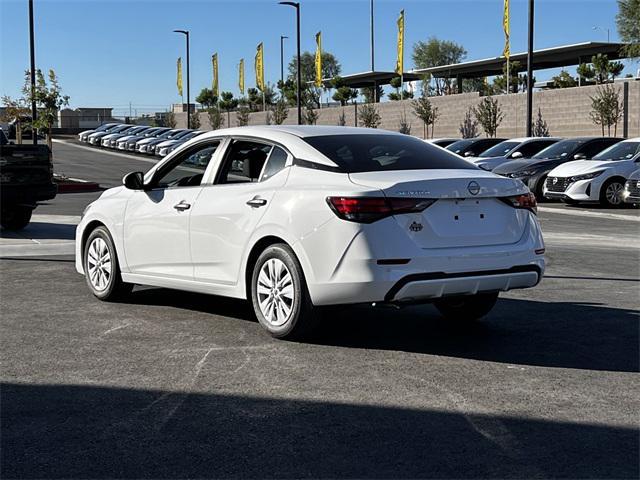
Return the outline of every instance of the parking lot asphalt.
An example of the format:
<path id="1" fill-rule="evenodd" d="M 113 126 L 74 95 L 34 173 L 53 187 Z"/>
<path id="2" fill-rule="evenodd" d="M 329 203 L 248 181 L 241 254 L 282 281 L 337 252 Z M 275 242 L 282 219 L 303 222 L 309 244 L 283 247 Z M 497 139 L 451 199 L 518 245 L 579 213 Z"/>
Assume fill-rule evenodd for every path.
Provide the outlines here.
<path id="1" fill-rule="evenodd" d="M 558 204 L 545 204 L 539 215 L 547 245 L 548 271 L 538 288 L 504 293 L 493 312 L 484 321 L 465 327 L 447 323 L 428 305 L 397 310 L 354 307 L 330 310 L 312 343 L 275 341 L 262 332 L 246 302 L 155 288 L 137 288 L 124 303 L 103 303 L 92 297 L 68 254 L 45 255 L 33 250 L 51 240 L 72 245 L 74 219 L 98 193 L 62 195 L 36 210 L 38 223 L 17 239 L 2 231 L 0 242 L 1 313 L 0 468 L 1 478 L 184 478 L 188 477 L 333 478 L 638 478 L 640 389 L 639 360 L 640 249 L 638 211 L 582 208 L 574 215 Z M 126 171 L 149 168 L 146 162 L 55 144 L 55 170 L 65 167 L 68 175 L 100 182 L 104 187 L 115 185 Z"/>

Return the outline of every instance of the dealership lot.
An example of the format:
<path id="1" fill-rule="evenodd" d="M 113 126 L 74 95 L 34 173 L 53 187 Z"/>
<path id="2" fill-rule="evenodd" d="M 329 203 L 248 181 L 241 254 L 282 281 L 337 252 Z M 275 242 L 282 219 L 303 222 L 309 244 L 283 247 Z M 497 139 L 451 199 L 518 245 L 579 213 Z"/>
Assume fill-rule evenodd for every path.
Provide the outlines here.
<path id="1" fill-rule="evenodd" d="M 640 251 L 638 209 L 613 210 L 543 204 L 539 215 L 547 243 L 548 271 L 539 288 L 505 293 L 488 319 L 465 330 L 445 324 L 433 308 L 426 306 L 394 311 L 356 307 L 328 312 L 325 327 L 312 344 L 275 341 L 263 333 L 245 302 L 160 289 L 138 288 L 127 303 L 107 304 L 94 299 L 75 270 L 68 249 L 73 243 L 73 226 L 85 205 L 100 193 L 64 194 L 36 210 L 33 224 L 20 235 L 2 234 L 0 245 L 2 289 L 2 476 L 7 478 L 55 476 L 204 477 L 528 477 L 627 478 L 638 477 L 639 350 L 638 307 Z M 153 161 L 55 143 L 55 171 L 114 187 L 128 170 L 146 170 Z"/>

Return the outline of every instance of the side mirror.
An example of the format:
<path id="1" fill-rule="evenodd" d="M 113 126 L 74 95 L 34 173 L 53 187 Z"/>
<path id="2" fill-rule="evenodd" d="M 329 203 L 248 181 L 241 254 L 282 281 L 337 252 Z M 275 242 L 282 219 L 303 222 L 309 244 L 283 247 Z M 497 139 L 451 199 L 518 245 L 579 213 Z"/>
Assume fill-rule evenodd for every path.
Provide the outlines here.
<path id="1" fill-rule="evenodd" d="M 578 153 L 573 156 L 574 160 L 582 160 L 586 159 L 586 155 L 583 153 Z"/>
<path id="2" fill-rule="evenodd" d="M 127 189 L 134 190 L 144 190 L 144 174 L 141 172 L 130 172 L 123 177 L 123 184 Z"/>
<path id="3" fill-rule="evenodd" d="M 467 151 L 464 153 L 464 157 L 471 157 L 475 156 L 475 153 L 472 151 Z"/>
<path id="4" fill-rule="evenodd" d="M 514 152 L 511 156 L 512 159 L 518 159 L 523 157 L 523 156 L 522 152 L 518 151 L 516 152 Z"/>

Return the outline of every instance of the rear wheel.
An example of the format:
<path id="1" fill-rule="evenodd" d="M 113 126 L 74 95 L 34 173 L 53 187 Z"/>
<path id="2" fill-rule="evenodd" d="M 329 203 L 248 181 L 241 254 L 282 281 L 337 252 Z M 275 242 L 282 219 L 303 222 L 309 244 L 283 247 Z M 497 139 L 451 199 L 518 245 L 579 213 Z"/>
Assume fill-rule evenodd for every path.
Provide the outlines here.
<path id="1" fill-rule="evenodd" d="M 623 201 L 622 195 L 624 188 L 624 181 L 622 180 L 613 178 L 604 183 L 601 188 L 600 197 L 600 204 L 607 207 L 618 207 L 622 205 Z"/>
<path id="2" fill-rule="evenodd" d="M 0 223 L 2 227 L 8 230 L 20 230 L 26 227 L 29 223 L 31 219 L 33 209 L 31 207 L 21 206 L 15 206 L 2 210 L 0 214 Z"/>
<path id="3" fill-rule="evenodd" d="M 101 226 L 93 230 L 90 234 L 85 245 L 83 259 L 86 282 L 93 295 L 104 301 L 116 301 L 122 299 L 132 291 L 133 285 L 122 281 L 116 250 L 108 230 Z"/>
<path id="4" fill-rule="evenodd" d="M 452 320 L 463 322 L 478 320 L 488 314 L 494 306 L 498 298 L 498 292 L 484 293 L 467 296 L 463 296 L 444 298 L 433 303 L 435 306 L 445 318 Z"/>
<path id="5" fill-rule="evenodd" d="M 309 335 L 317 325 L 319 316 L 311 301 L 301 267 L 293 251 L 286 244 L 276 244 L 265 249 L 259 257 L 254 267 L 251 282 L 251 298 L 255 314 L 260 324 L 275 338 L 300 339 Z"/>

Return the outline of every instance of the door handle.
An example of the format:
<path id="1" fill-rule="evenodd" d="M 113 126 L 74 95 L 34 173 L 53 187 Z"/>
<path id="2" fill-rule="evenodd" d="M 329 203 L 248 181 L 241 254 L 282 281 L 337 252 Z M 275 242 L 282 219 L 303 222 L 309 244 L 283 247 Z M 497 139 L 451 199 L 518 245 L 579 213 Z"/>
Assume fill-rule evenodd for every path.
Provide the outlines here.
<path id="1" fill-rule="evenodd" d="M 264 206 L 267 204 L 267 200 L 258 197 L 254 197 L 254 198 L 246 202 L 246 204 L 254 208 L 256 208 Z"/>
<path id="2" fill-rule="evenodd" d="M 191 209 L 191 205 L 182 200 L 172 208 L 176 209 L 178 211 L 184 211 L 189 209 L 190 207 Z"/>

